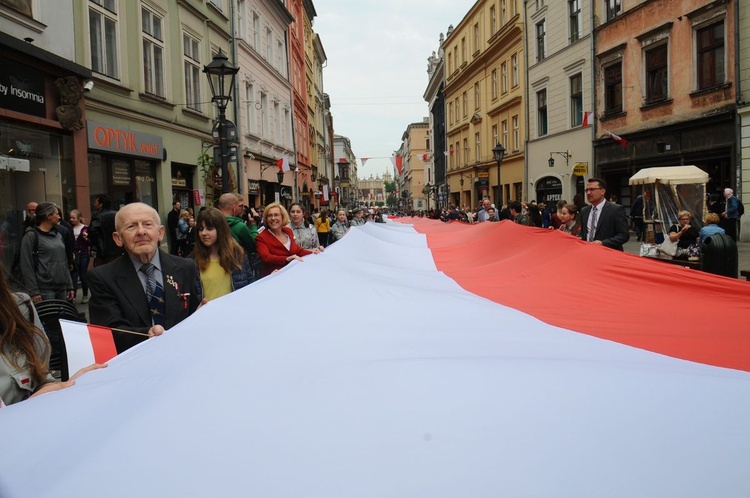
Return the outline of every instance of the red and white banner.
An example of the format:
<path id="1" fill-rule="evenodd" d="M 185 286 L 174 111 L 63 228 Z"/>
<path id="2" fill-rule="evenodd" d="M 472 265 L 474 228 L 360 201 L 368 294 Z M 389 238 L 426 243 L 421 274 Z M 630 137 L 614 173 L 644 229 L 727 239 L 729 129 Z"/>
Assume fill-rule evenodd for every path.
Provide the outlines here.
<path id="1" fill-rule="evenodd" d="M 364 157 L 362 158 L 361 159 L 361 163 L 362 167 L 364 167 L 369 158 Z"/>
<path id="2" fill-rule="evenodd" d="M 164 335 L 146 341 L 111 360 L 108 368 L 84 374 L 73 387 L 0 409 L 0 441 L 13 451 L 0 451 L 0 494 L 3 498 L 75 496 L 139 496 L 236 496 L 239 488 L 248 496 L 487 497 L 745 497 L 750 483 L 750 324 L 750 283 L 689 270 L 586 243 L 561 232 L 520 226 L 509 222 L 468 224 L 409 218 L 396 223 L 370 223 L 351 229 L 341 241 L 253 284 L 207 304 Z M 335 307 L 322 306 L 320 299 L 288 299 L 289 293 L 312 285 L 317 296 L 335 296 Z M 247 302 L 262 310 L 247 320 Z M 49 466 L 49 454 L 66 455 Z"/>
<path id="3" fill-rule="evenodd" d="M 323 185 L 322 189 L 323 197 L 324 202 L 329 202 L 330 198 L 328 185 Z"/>

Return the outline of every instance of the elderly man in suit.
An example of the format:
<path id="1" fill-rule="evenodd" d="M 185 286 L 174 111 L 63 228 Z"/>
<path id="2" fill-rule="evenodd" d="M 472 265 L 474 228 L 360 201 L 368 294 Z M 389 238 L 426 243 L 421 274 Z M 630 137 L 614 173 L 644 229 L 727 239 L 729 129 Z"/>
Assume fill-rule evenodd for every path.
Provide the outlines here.
<path id="1" fill-rule="evenodd" d="M 629 240 L 628 218 L 624 207 L 606 200 L 606 184 L 602 179 L 592 178 L 587 181 L 585 192 L 589 204 L 581 210 L 581 221 L 582 225 L 580 236 L 582 240 L 614 249 L 622 251 L 624 243 Z"/>
<path id="2" fill-rule="evenodd" d="M 115 221 L 116 231 L 113 235 L 115 243 L 126 251 L 123 256 L 107 264 L 94 268 L 89 274 L 89 283 L 92 297 L 89 303 L 90 320 L 92 324 L 144 333 L 150 336 L 159 335 L 191 315 L 202 303 L 203 295 L 199 272 L 194 260 L 171 255 L 158 249 L 166 231 L 155 209 L 143 203 L 131 203 L 118 210 Z M 115 333 L 115 342 L 119 352 L 146 339 L 133 334 Z"/>

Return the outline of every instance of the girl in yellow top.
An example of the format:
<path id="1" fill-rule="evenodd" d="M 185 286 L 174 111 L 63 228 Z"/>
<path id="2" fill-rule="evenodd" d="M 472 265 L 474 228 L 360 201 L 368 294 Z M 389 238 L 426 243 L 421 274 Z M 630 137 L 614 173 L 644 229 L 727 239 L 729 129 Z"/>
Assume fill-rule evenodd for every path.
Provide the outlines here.
<path id="1" fill-rule="evenodd" d="M 197 221 L 198 233 L 194 251 L 194 256 L 199 270 L 205 298 L 210 301 L 247 285 L 255 279 L 247 257 L 241 247 L 233 238 L 227 221 L 222 212 L 215 208 L 207 208 L 199 213 Z"/>
<path id="2" fill-rule="evenodd" d="M 326 210 L 322 210 L 319 216 L 315 222 L 315 227 L 318 235 L 319 241 L 321 246 L 326 247 L 329 245 L 329 241 L 330 221 Z"/>

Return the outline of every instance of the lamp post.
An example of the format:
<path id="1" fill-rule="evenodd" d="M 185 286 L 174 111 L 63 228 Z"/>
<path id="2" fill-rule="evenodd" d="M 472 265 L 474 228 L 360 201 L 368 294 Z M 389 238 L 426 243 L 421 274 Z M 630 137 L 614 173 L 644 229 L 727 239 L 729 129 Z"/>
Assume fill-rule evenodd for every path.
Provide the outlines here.
<path id="1" fill-rule="evenodd" d="M 226 109 L 229 102 L 232 98 L 232 92 L 234 88 L 234 83 L 239 67 L 232 65 L 225 54 L 220 50 L 209 64 L 204 67 L 203 72 L 207 75 L 212 97 L 212 102 L 217 106 L 219 113 L 218 122 L 222 188 L 222 193 L 230 192 L 228 165 L 229 161 L 229 128 L 226 116 Z"/>
<path id="2" fill-rule="evenodd" d="M 494 158 L 497 163 L 498 169 L 498 178 L 499 196 L 498 209 L 504 204 L 503 199 L 504 189 L 501 180 L 501 164 L 505 154 L 507 150 L 497 141 L 495 146 L 492 150 Z"/>

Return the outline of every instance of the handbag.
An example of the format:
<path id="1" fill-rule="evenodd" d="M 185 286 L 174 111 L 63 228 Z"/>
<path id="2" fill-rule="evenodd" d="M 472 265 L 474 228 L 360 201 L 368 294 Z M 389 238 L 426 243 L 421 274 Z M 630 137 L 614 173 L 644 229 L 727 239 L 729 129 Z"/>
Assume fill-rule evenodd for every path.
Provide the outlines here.
<path id="1" fill-rule="evenodd" d="M 659 248 L 659 252 L 668 255 L 672 257 L 676 256 L 678 249 L 678 245 L 677 241 L 672 241 L 667 233 L 664 241 L 660 244 Z"/>

